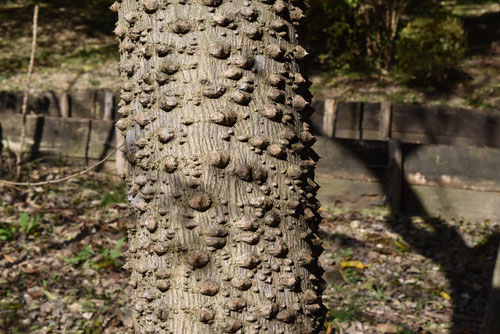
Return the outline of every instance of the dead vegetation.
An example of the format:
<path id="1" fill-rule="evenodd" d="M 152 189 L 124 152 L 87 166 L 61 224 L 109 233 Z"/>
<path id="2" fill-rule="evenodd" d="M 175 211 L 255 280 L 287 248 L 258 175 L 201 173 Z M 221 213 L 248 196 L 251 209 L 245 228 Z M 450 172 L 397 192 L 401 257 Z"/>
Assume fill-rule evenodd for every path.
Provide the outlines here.
<path id="1" fill-rule="evenodd" d="M 362 212 L 349 212 L 323 207 L 324 218 L 320 231 L 326 249 L 321 259 L 328 284 L 324 300 L 329 309 L 328 323 L 329 333 L 469 334 L 480 333 L 500 229 L 500 222 L 488 221 L 473 223 L 462 221 L 447 221 L 437 218 L 394 219 L 387 216 L 387 210 L 376 208 Z M 127 246 L 125 227 L 128 221 L 124 185 L 113 174 L 89 173 L 62 184 L 28 188 L 2 187 L 0 194 L 0 333 L 125 333 L 129 315 L 127 273 L 123 268 Z M 30 172 L 31 181 L 44 181 L 71 174 L 77 169 L 40 166 Z"/>
<path id="2" fill-rule="evenodd" d="M 325 297 L 329 310 L 329 325 L 333 333 L 399 333 L 480 334 L 484 316 L 500 232 L 500 223 L 489 221 L 475 223 L 434 218 L 390 218 L 386 211 L 378 209 L 368 210 L 363 213 L 325 210 L 325 219 L 321 226 L 321 234 L 326 250 L 322 257 L 328 286 Z"/>

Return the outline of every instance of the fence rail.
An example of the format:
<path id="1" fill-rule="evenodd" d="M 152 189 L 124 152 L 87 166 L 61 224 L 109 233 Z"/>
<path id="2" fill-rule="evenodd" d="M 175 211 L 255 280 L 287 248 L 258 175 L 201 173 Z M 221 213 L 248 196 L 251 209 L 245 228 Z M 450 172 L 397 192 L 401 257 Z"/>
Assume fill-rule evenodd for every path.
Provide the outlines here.
<path id="1" fill-rule="evenodd" d="M 437 144 L 500 148 L 500 110 L 477 110 L 454 108 L 417 105 L 393 104 L 389 102 L 377 103 L 347 102 L 338 102 L 332 99 L 324 101 L 316 101 L 313 105 L 319 112 L 313 116 L 313 124 L 317 132 L 327 137 L 343 139 L 385 141 L 396 139 L 403 143 L 420 144 Z"/>

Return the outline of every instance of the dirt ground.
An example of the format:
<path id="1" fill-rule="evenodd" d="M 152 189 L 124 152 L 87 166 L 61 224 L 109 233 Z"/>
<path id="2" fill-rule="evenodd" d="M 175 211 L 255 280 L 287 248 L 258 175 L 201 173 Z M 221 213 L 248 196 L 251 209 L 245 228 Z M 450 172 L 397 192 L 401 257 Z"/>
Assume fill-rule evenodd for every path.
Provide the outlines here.
<path id="1" fill-rule="evenodd" d="M 327 283 L 324 300 L 329 309 L 326 333 L 400 333 L 479 334 L 486 303 L 490 279 L 499 239 L 500 223 L 493 221 L 474 223 L 463 221 L 447 221 L 437 218 L 391 218 L 383 207 L 359 212 L 350 212 L 339 209 L 330 210 L 326 204 L 322 209 L 324 217 L 320 230 L 325 249 L 321 259 Z M 124 333 L 129 319 L 127 273 L 123 268 L 127 246 L 125 227 L 128 220 L 124 186 L 115 175 L 100 173 L 90 173 L 63 184 L 29 188 L 0 186 L 0 333 L 91 333 Z M 75 168 L 38 166 L 29 171 L 32 180 L 47 180 L 70 174 Z"/>

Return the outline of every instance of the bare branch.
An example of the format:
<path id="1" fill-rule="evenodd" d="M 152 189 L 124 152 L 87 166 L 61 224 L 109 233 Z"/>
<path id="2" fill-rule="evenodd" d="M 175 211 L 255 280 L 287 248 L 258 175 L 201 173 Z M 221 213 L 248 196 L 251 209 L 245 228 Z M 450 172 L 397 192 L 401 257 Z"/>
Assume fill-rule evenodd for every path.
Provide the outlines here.
<path id="1" fill-rule="evenodd" d="M 34 64 L 36 47 L 37 32 L 38 20 L 39 6 L 40 5 L 36 4 L 34 9 L 33 20 L 33 30 L 30 60 L 29 65 L 28 72 L 28 76 L 25 90 L 23 98 L 22 109 L 23 120 L 22 121 L 21 137 L 21 141 L 19 150 L 16 155 L 17 159 L 16 172 L 16 179 L 20 178 L 21 172 L 21 164 L 26 134 L 26 122 L 27 106 L 29 91 L 31 84 L 33 68 Z"/>
<path id="2" fill-rule="evenodd" d="M 85 174 L 94 169 L 103 163 L 107 160 L 124 145 L 121 145 L 113 150 L 113 151 L 102 160 L 87 168 L 79 172 L 60 179 L 51 180 L 39 182 L 15 182 L 0 180 L 0 184 L 4 184 L 14 186 L 38 186 L 52 184 L 60 183 L 68 180 Z"/>

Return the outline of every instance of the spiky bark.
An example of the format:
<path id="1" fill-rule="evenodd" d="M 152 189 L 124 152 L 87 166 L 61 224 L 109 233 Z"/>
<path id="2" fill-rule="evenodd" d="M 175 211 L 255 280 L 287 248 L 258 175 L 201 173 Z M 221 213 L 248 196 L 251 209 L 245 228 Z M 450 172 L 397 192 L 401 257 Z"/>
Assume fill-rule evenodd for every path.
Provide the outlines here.
<path id="1" fill-rule="evenodd" d="M 321 331 L 324 309 L 321 299 L 322 281 L 317 259 L 321 248 L 313 232 L 317 224 L 319 203 L 314 199 L 317 186 L 313 179 L 314 155 L 310 147 L 314 140 L 305 121 L 309 112 L 306 83 L 300 72 L 300 61 L 307 53 L 298 44 L 294 27 L 302 15 L 302 10 L 289 1 L 277 0 L 120 0 L 112 6 L 120 14 L 115 32 L 120 40 L 122 89 L 120 113 L 124 116 L 116 125 L 125 135 L 125 154 L 129 162 L 127 177 L 130 204 L 136 216 L 135 225 L 130 227 L 128 267 L 131 273 L 133 316 L 133 330 L 137 333 L 316 333 Z"/>

